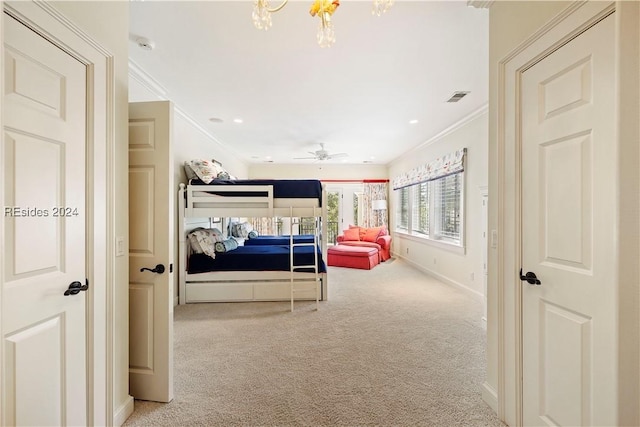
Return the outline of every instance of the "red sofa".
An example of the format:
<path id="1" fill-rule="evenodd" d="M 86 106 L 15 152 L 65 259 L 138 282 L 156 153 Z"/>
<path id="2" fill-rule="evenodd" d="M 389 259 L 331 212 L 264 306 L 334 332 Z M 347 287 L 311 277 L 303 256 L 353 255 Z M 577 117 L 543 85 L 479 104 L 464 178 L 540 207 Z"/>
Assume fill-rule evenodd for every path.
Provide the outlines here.
<path id="1" fill-rule="evenodd" d="M 378 249 L 380 263 L 390 258 L 391 238 L 386 229 L 386 227 L 371 227 L 367 228 L 363 227 L 349 226 L 349 229 L 344 230 L 342 234 L 337 236 L 337 241 L 338 245 L 344 245 L 366 247 L 370 247 Z"/>

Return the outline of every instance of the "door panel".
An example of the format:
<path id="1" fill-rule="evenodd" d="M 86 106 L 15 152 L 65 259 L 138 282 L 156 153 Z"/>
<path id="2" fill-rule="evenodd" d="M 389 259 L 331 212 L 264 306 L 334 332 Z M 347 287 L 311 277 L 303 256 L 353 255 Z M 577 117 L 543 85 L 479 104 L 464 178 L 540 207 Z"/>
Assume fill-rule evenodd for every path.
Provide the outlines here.
<path id="1" fill-rule="evenodd" d="M 6 254 L 2 280 L 3 287 L 4 391 L 3 425 L 86 425 L 87 400 L 86 292 L 65 296 L 64 292 L 73 281 L 85 285 L 86 273 L 85 163 L 86 143 L 86 67 L 66 53 L 13 19 L 3 13 L 5 42 L 4 141 L 3 187 L 5 237 L 2 243 Z"/>
<path id="2" fill-rule="evenodd" d="M 171 156 L 171 104 L 165 101 L 142 103 L 131 103 L 129 107 L 129 213 L 130 245 L 129 249 L 130 281 L 129 285 L 130 341 L 130 393 L 137 399 L 167 402 L 173 399 L 173 275 L 172 270 L 176 204 L 175 199 L 176 190 L 173 186 Z M 161 263 L 166 269 L 161 274 L 140 270 L 144 268 L 152 268 Z"/>
<path id="3" fill-rule="evenodd" d="M 615 212 L 611 207 L 615 205 L 616 155 L 614 148 L 615 131 L 614 16 L 609 16 L 523 73 L 521 89 L 522 127 L 522 264 L 524 271 L 535 271 L 542 285 L 523 283 L 523 419 L 525 425 L 615 425 L 616 392 L 615 305 L 612 281 L 615 276 Z"/>

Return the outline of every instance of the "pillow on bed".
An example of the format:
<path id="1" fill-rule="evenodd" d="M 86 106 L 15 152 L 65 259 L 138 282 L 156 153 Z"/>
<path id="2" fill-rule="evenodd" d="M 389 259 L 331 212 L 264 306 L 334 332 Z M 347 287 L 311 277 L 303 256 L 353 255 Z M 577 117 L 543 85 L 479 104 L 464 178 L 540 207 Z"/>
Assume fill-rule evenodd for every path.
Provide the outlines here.
<path id="1" fill-rule="evenodd" d="M 248 232 L 248 237 L 249 239 L 258 237 L 259 235 L 257 231 L 253 230 L 252 230 Z"/>
<path id="2" fill-rule="evenodd" d="M 231 251 L 237 249 L 238 245 L 238 243 L 235 239 L 231 238 L 230 238 L 223 241 L 215 243 L 215 251 L 218 252 L 226 252 Z"/>
<path id="3" fill-rule="evenodd" d="M 208 184 L 216 178 L 222 172 L 226 172 L 219 164 L 210 160 L 202 159 L 195 159 L 188 162 L 190 167 L 198 178 L 206 184 Z"/>
<path id="4" fill-rule="evenodd" d="M 189 233 L 189 238 L 192 248 L 195 253 L 203 253 L 215 259 L 215 243 L 223 241 L 224 239 L 221 231 L 215 228 L 211 229 L 197 228 Z"/>
<path id="5" fill-rule="evenodd" d="M 360 239 L 359 232 L 359 228 L 348 228 L 350 229 L 345 229 L 343 232 L 345 242 L 346 241 L 359 241 Z"/>
<path id="6" fill-rule="evenodd" d="M 253 231 L 252 225 L 247 222 L 243 222 L 241 223 L 232 223 L 230 226 L 230 232 L 231 236 L 245 239 L 249 237 L 249 232 Z"/>
<path id="7" fill-rule="evenodd" d="M 184 164 L 184 169 L 186 177 L 188 181 L 194 179 L 198 179 L 197 175 L 195 173 L 191 167 L 189 161 L 185 161 Z"/>

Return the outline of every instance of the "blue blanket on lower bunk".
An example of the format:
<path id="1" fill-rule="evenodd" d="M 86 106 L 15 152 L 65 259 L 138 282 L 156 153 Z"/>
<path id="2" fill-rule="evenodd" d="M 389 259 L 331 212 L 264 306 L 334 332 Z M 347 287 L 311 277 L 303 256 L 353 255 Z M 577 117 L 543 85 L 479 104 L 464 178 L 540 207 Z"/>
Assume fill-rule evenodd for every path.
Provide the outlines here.
<path id="1" fill-rule="evenodd" d="M 244 246 L 265 245 L 290 245 L 290 235 L 282 235 L 278 236 L 274 235 L 266 235 L 264 236 L 259 236 L 248 239 L 244 241 Z M 293 238 L 294 243 L 314 243 L 314 236 L 311 234 L 306 234 L 304 235 L 294 235 Z"/>
<path id="2" fill-rule="evenodd" d="M 220 271 L 290 271 L 290 250 L 288 245 L 255 245 L 253 246 L 241 246 L 234 250 L 222 253 L 216 253 L 215 259 L 205 254 L 194 254 L 189 257 L 188 273 L 193 274 Z M 294 247 L 294 265 L 314 265 L 314 248 L 310 246 Z M 322 273 L 326 272 L 326 267 L 319 248 L 315 248 L 318 255 L 318 271 Z M 299 269 L 295 271 L 308 272 L 313 272 L 313 269 Z"/>

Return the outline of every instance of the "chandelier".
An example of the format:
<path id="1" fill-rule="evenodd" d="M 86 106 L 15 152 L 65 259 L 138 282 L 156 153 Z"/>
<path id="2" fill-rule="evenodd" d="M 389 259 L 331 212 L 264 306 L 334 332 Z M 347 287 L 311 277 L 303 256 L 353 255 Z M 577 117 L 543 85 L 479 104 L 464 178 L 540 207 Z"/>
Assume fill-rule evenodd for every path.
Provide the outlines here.
<path id="1" fill-rule="evenodd" d="M 313 18 L 316 16 L 320 19 L 318 27 L 317 40 L 321 47 L 329 47 L 335 43 L 335 32 L 331 17 L 339 5 L 339 0 L 314 0 L 309 12 Z M 276 7 L 271 8 L 269 4 L 269 0 L 255 0 L 252 16 L 253 22 L 256 28 L 267 30 L 272 26 L 271 14 L 280 10 L 287 4 L 288 0 L 283 0 L 281 4 Z M 379 16 L 387 11 L 392 5 L 394 0 L 374 0 L 373 5 L 372 14 Z"/>

